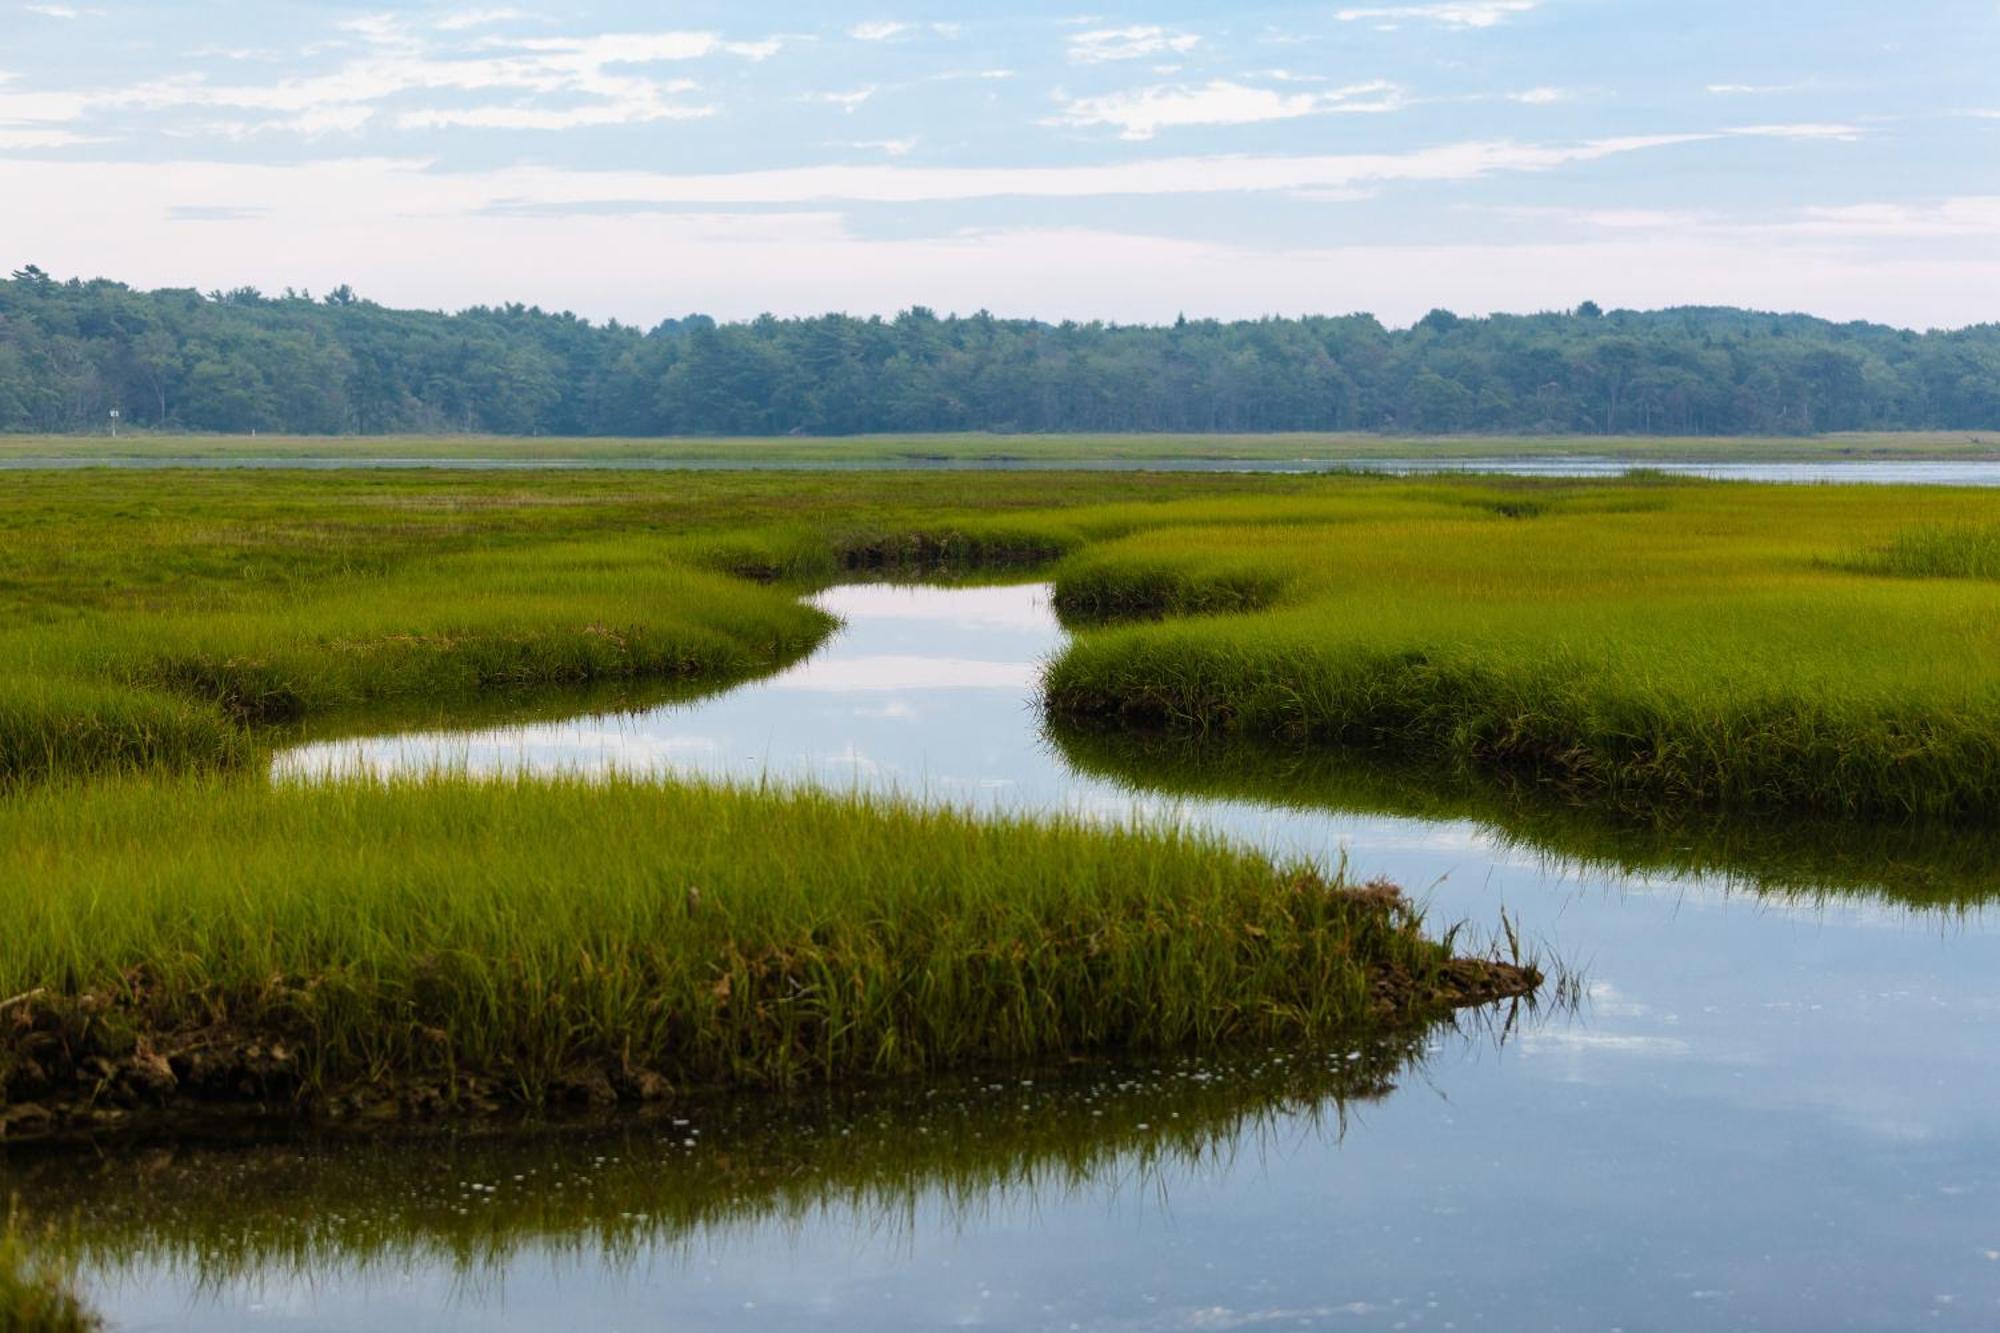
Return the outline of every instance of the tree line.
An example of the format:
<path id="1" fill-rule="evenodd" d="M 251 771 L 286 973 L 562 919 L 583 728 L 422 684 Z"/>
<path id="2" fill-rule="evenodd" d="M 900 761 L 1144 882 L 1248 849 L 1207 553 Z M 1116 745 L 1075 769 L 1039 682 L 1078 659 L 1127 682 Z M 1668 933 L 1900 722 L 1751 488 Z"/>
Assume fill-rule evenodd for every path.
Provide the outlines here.
<path id="1" fill-rule="evenodd" d="M 699 314 L 645 329 L 514 304 L 446 313 L 385 308 L 343 286 L 327 294 L 138 290 L 110 280 L 58 280 L 31 266 L 0 282 L 0 431 L 102 432 L 111 420 L 166 431 L 356 434 L 473 432 L 518 435 L 752 435 L 922 431 L 1309 431 L 1770 434 L 1855 430 L 2000 428 L 2000 324 L 1931 332 L 1727 308 L 1603 311 L 1590 301 L 1564 312 L 1472 318 L 1437 309 L 1408 329 L 1391 329 L 1369 315 L 1123 325 L 938 315 L 919 306 L 890 319 L 841 315 L 721 323 Z"/>

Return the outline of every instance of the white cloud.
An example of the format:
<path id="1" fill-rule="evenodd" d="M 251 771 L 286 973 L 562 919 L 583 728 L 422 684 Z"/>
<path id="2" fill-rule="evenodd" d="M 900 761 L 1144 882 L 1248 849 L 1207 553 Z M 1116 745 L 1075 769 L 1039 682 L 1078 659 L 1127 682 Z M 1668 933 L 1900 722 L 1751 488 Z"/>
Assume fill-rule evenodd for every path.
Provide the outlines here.
<path id="1" fill-rule="evenodd" d="M 876 42 L 894 40 L 917 33 L 921 29 L 939 37 L 950 39 L 958 37 L 963 30 L 961 24 L 954 22 L 933 22 L 921 25 L 900 21 L 874 21 L 855 24 L 846 30 L 848 37 L 867 42 Z"/>
<path id="2" fill-rule="evenodd" d="M 233 61 L 272 60 L 281 58 L 282 54 L 274 49 L 207 45 L 189 50 L 185 53 L 188 59 L 221 59 Z"/>
<path id="3" fill-rule="evenodd" d="M 840 146 L 857 149 L 879 151 L 891 158 L 905 157 L 917 147 L 919 140 L 913 136 L 905 138 L 851 141 Z"/>
<path id="4" fill-rule="evenodd" d="M 437 172 L 428 159 L 372 158 L 320 161 L 295 167 L 195 161 L 58 164 L 0 159 L 0 196 L 9 180 L 49 182 L 35 173 L 64 167 L 69 184 L 88 194 L 100 184 L 178 205 L 200 205 L 219 197 L 251 200 L 282 209 L 293 200 L 326 195 L 341 202 L 335 213 L 347 216 L 370 205 L 405 214 L 462 218 L 520 206 L 573 216 L 614 206 L 620 209 L 819 207 L 850 203 L 915 203 L 1007 198 L 1065 199 L 1355 189 L 1394 183 L 1464 181 L 1513 172 L 1538 172 L 1666 147 L 1715 141 L 1714 133 L 1607 138 L 1563 145 L 1477 140 L 1399 153 L 1304 156 L 1180 156 L 1089 166 L 1007 167 L 923 167 L 853 164 L 708 174 L 576 170 L 529 164 L 481 172 Z M 46 192 L 12 196 L 52 198 Z"/>
<path id="5" fill-rule="evenodd" d="M 870 99 L 879 91 L 877 86 L 870 85 L 851 90 L 840 92 L 817 92 L 803 95 L 802 100 L 823 103 L 838 107 L 844 112 L 851 113 Z"/>
<path id="6" fill-rule="evenodd" d="M 1123 139 L 1144 140 L 1167 128 L 1258 123 L 1326 113 L 1392 111 L 1401 105 L 1400 90 L 1393 84 L 1377 81 L 1324 91 L 1285 92 L 1217 80 L 1198 87 L 1153 87 L 1072 100 L 1054 117 L 1054 123 L 1076 126 L 1114 125 Z"/>
<path id="7" fill-rule="evenodd" d="M 324 74 L 259 83 L 216 83 L 199 73 L 173 76 L 126 88 L 66 94 L 16 94 L 0 91 L 0 122 L 74 120 L 93 110 L 198 108 L 281 113 L 259 122 L 223 122 L 237 133 L 289 128 L 312 134 L 356 125 L 368 118 L 363 111 L 389 99 L 427 93 L 512 93 L 516 99 L 501 105 L 420 107 L 402 111 L 393 123 L 401 128 L 480 127 L 521 130 L 555 130 L 697 118 L 714 114 L 711 106 L 675 100 L 696 87 L 690 80 L 657 78 L 644 67 L 730 55 L 757 62 L 776 50 L 779 39 L 732 43 L 711 32 L 685 31 L 521 38 L 483 37 L 471 53 L 432 51 L 426 38 L 391 16 L 364 16 L 339 25 L 365 42 L 370 50 Z"/>
<path id="8" fill-rule="evenodd" d="M 758 63 L 778 53 L 785 43 L 785 38 L 771 37 L 755 41 L 728 41 L 721 44 L 721 49 L 727 53 Z"/>
<path id="9" fill-rule="evenodd" d="M 1548 105 L 1568 100 L 1570 94 L 1559 88 L 1544 86 L 1506 95 L 1509 100 L 1526 105 Z"/>
<path id="10" fill-rule="evenodd" d="M 1836 123 L 1796 123 L 1730 127 L 1725 133 L 1738 136 L 1809 140 L 1818 139 L 1853 141 L 1865 136 L 1868 132 L 1860 127 Z"/>
<path id="11" fill-rule="evenodd" d="M 238 139 L 269 133 L 284 133 L 315 137 L 333 134 L 357 134 L 373 120 L 376 111 L 369 106 L 333 106 L 306 110 L 295 115 L 271 118 L 259 121 L 218 121 L 203 127 L 210 132 Z"/>
<path id="12" fill-rule="evenodd" d="M 495 49 L 545 53 L 551 58 L 543 63 L 542 68 L 566 68 L 572 70 L 596 70 L 608 65 L 639 64 L 686 61 L 703 58 L 725 48 L 723 41 L 713 32 L 687 31 L 609 34 L 585 37 L 561 37 L 522 39 L 492 39 L 490 45 Z"/>
<path id="13" fill-rule="evenodd" d="M 1556 224 L 1614 231 L 1739 238 L 1784 235 L 1832 241 L 1904 240 L 1916 241 L 1979 240 L 2000 235 L 2000 196 L 1957 196 L 1912 203 L 1877 202 L 1839 205 L 1808 205 L 1774 217 L 1748 218 L 1712 210 L 1572 209 L 1549 207 L 1516 207 L 1493 210 L 1503 216 L 1533 223 L 1542 229 Z"/>
<path id="14" fill-rule="evenodd" d="M 1077 33 L 1068 38 L 1068 58 L 1075 63 L 1099 63 L 1167 54 L 1186 54 L 1199 45 L 1201 38 L 1195 34 L 1142 25 L 1113 29 L 1101 29 Z"/>
<path id="15" fill-rule="evenodd" d="M 1885 203 L 1806 207 L 1795 221 L 1776 224 L 1776 228 L 1803 235 L 1831 238 L 1886 239 L 2000 238 L 2000 196 L 1961 196 L 1919 204 Z"/>
<path id="16" fill-rule="evenodd" d="M 1936 243 L 1746 231 L 1724 235 L 1661 233 L 1466 243 L 1261 247 L 1062 227 L 984 230 L 902 240 L 855 237 L 833 211 L 579 214 L 559 217 L 482 214 L 480 206 L 508 198 L 629 196 L 637 185 L 578 172 L 434 173 L 417 163 L 364 160 L 269 168 L 233 163 L 103 164 L 0 158 L 0 197 L 38 200 L 10 222 L 10 243 L 55 273 L 106 273 L 147 286 L 331 286 L 346 280 L 379 301 L 446 309 L 509 297 L 649 324 L 664 311 L 697 308 L 732 317 L 760 312 L 890 311 L 910 305 L 1054 317 L 1171 320 L 1179 309 L 1222 316 L 1366 309 L 1403 323 L 1437 304 L 1468 312 L 1545 307 L 1549 290 L 1589 290 L 1608 307 L 1725 302 L 1932 326 L 1987 320 L 2000 287 L 2000 256 L 1972 241 L 1950 250 Z M 883 166 L 843 169 L 844 184 L 783 180 L 788 196 L 891 192 L 870 182 L 921 178 L 933 196 L 944 186 L 925 170 Z M 226 228 L 168 223 L 169 208 L 213 208 L 221 200 L 241 211 Z M 1180 164 L 1183 189 L 1200 188 L 1198 172 L 1248 174 L 1227 158 Z M 738 185 L 687 190 L 680 178 L 656 177 L 662 193 L 744 196 L 758 191 Z M 531 253 L 563 253 L 564 263 L 543 273 L 518 261 Z M 391 226 L 398 244 L 378 243 Z"/>
<path id="17" fill-rule="evenodd" d="M 0 124 L 0 151 L 45 149 L 74 146 L 98 141 L 67 130 L 27 128 L 11 128 Z"/>
<path id="18" fill-rule="evenodd" d="M 560 131 L 580 128 L 625 125 L 672 119 L 701 119 L 715 115 L 715 107 L 700 104 L 648 102 L 641 104 L 610 103 L 558 109 L 500 106 L 461 108 L 435 108 L 401 114 L 395 123 L 402 129 L 468 128 L 534 131 Z M 663 92 L 683 92 L 696 86 L 689 81 L 679 81 L 659 86 Z"/>
<path id="19" fill-rule="evenodd" d="M 1648 209 L 1576 209 L 1542 206 L 1509 206 L 1491 210 L 1498 215 L 1543 226 L 1557 224 L 1616 230 L 1692 229 L 1705 223 L 1707 215 L 1691 211 Z"/>
<path id="20" fill-rule="evenodd" d="M 485 8 L 460 11 L 443 16 L 434 21 L 432 26 L 443 31 L 461 31 L 482 26 L 534 18 L 530 12 L 516 8 Z"/>
<path id="21" fill-rule="evenodd" d="M 1460 0 L 1454 3 L 1446 3 L 1350 8 L 1337 11 L 1336 17 L 1343 22 L 1375 20 L 1387 26 L 1407 21 L 1423 21 L 1458 29 L 1478 29 L 1496 26 L 1509 18 L 1535 9 L 1540 0 Z"/>
<path id="22" fill-rule="evenodd" d="M 96 9 L 80 9 L 66 4 L 52 3 L 29 3 L 21 6 L 25 11 L 45 17 L 63 20 L 74 20 L 85 16 L 100 17 L 104 11 Z"/>
<path id="23" fill-rule="evenodd" d="M 1736 83 L 1714 83 L 1706 85 L 1704 91 L 1712 95 L 1726 96 L 1739 95 L 1763 95 L 1780 93 L 1794 90 L 1800 86 L 1796 84 L 1774 85 L 1760 85 Z"/>

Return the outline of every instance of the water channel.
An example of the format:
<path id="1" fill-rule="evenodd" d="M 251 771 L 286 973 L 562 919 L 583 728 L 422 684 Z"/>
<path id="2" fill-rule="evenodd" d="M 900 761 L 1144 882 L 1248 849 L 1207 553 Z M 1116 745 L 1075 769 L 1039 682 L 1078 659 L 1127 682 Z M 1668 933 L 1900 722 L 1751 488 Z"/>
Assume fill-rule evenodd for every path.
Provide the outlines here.
<path id="1" fill-rule="evenodd" d="M 670 1119 L 511 1140 L 155 1149 L 77 1163 L 10 1163 L 0 1187 L 78 1202 L 94 1235 L 83 1285 L 117 1329 L 340 1330 L 938 1329 L 1968 1329 L 2000 1327 L 2000 937 L 1979 898 L 2000 876 L 1990 844 L 1876 843 L 1844 831 L 1583 830 L 1481 800 L 1410 797 L 1393 781 L 1276 770 L 1253 758 L 1159 756 L 1042 732 L 1037 669 L 1064 641 L 1044 588 L 850 585 L 820 595 L 846 626 L 805 663 L 726 692 L 544 720 L 316 741 L 280 755 L 276 779 L 304 781 L 347 769 L 632 770 L 748 781 L 807 781 L 989 808 L 1180 821 L 1406 885 L 1438 922 L 1518 920 L 1525 935 L 1583 972 L 1581 1007 L 1489 1017 L 1391 1049 L 1101 1065 L 765 1104 L 687 1108 Z"/>

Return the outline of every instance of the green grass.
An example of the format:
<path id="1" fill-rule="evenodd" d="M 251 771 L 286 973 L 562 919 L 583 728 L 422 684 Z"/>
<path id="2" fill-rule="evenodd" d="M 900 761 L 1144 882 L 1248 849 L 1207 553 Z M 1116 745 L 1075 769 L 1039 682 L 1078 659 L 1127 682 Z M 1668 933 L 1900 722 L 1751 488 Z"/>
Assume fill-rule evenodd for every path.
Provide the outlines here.
<path id="1" fill-rule="evenodd" d="M 1897 533 L 1879 547 L 1855 553 L 1837 564 L 1860 572 L 1910 578 L 2000 578 L 2000 524 L 1981 526 L 1963 524 L 1947 526 L 1927 526 Z"/>
<path id="2" fill-rule="evenodd" d="M 500 689 L 640 680 L 730 681 L 796 660 L 832 628 L 798 593 L 848 570 L 1015 566 L 1049 559 L 1081 539 L 1048 521 L 1014 525 L 1006 512 L 1062 499 L 1054 483 L 997 485 L 975 506 L 954 479 L 762 477 L 494 477 L 31 473 L 11 476 L 0 538 L 0 783 L 78 773 L 231 766 L 256 754 L 255 727 L 374 707 L 468 703 Z M 1133 478 L 1099 491 L 1106 496 L 1154 494 L 1160 479 Z"/>
<path id="3" fill-rule="evenodd" d="M 1823 461 L 1850 459 L 1963 460 L 2000 458 L 2000 433 L 1939 431 L 1857 433 L 1771 437 L 1573 436 L 1417 436 L 1350 433 L 1205 434 L 912 434 L 817 438 L 674 438 L 658 439 L 447 436 L 352 436 L 334 437 L 127 434 L 119 438 L 0 434 L 0 458 L 119 459 L 343 458 L 605 462 L 662 461 L 783 464 L 1072 462 L 1118 460 L 1247 461 L 1541 458 L 1594 457 L 1638 462 Z"/>
<path id="4" fill-rule="evenodd" d="M 1995 523 L 2000 498 L 1977 492 L 1886 488 L 1775 488 L 1653 482 L 1595 486 L 1461 483 L 1331 488 L 1313 502 L 1248 501 L 1232 521 L 1196 505 L 1183 524 L 1163 505 L 1145 530 L 1077 551 L 1056 572 L 1058 606 L 1083 620 L 1154 619 L 1085 632 L 1046 674 L 1047 709 L 1063 722 L 1227 735 L 1436 763 L 1543 784 L 1572 798 L 1643 812 L 1704 808 L 1981 820 L 2000 814 L 2000 590 L 1979 579 L 1892 579 L 1837 564 L 1843 550 L 1898 542 L 1911 528 Z"/>
<path id="5" fill-rule="evenodd" d="M 675 1085 L 781 1085 L 1045 1058 L 1080 1050 L 1161 1050 L 1250 1039 L 1312 1039 L 1350 1026 L 1441 1018 L 1452 1007 L 1452 935 L 1432 941 L 1406 904 L 1183 833 L 977 817 L 806 791 L 739 791 L 621 779 L 473 780 L 444 777 L 410 782 L 151 779 L 43 786 L 0 805 L 0 911 L 11 924 L 0 958 L 0 995 L 52 994 L 25 1002 L 0 1059 L 18 1100 L 95 1056 L 120 1059 L 145 1040 L 161 1055 L 226 1039 L 294 1053 L 264 1078 L 266 1096 L 311 1098 L 389 1069 L 405 1079 L 474 1080 L 524 1104 L 604 1071 L 620 1086 L 652 1074 Z"/>

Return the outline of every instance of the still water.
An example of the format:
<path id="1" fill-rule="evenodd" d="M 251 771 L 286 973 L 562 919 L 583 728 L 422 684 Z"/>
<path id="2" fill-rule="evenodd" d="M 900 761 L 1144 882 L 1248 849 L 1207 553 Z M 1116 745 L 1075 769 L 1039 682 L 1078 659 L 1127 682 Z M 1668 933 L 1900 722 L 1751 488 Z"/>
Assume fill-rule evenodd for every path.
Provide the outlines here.
<path id="1" fill-rule="evenodd" d="M 2000 460 L 1827 460 L 1760 462 L 1680 460 L 1644 461 L 1589 456 L 1365 459 L 1340 458 L 1244 459 L 1186 457 L 1138 458 L 1042 458 L 1024 457 L 831 459 L 625 458 L 533 458 L 300 456 L 73 457 L 67 456 L 0 457 L 0 471 L 75 470 L 99 468 L 220 470 L 549 472 L 554 471 L 727 472 L 788 470 L 838 472 L 915 471 L 919 472 L 1050 471 L 1314 474 L 1353 473 L 1398 475 L 1487 474 L 1563 478 L 1612 478 L 1638 468 L 1679 476 L 1772 483 L 1979 486 L 2000 486 Z"/>
<path id="2" fill-rule="evenodd" d="M 1261 782 L 1197 762 L 1148 783 L 1146 765 L 1041 735 L 1036 670 L 1063 639 L 1042 587 L 925 588 L 857 585 L 822 595 L 847 627 L 802 665 L 706 699 L 568 720 L 307 744 L 277 761 L 288 781 L 350 768 L 623 769 L 826 783 L 999 808 L 1182 820 L 1405 884 L 1439 920 L 1496 924 L 1503 908 L 1532 940 L 1585 971 L 1581 1011 L 1492 1017 L 1394 1049 L 1024 1072 L 820 1101 L 687 1108 L 670 1121 L 534 1141 L 130 1153 L 98 1165 L 12 1163 L 13 1186 L 77 1201 L 91 1223 L 86 1288 L 119 1329 L 905 1329 L 1990 1329 L 2000 1321 L 2000 941 L 1976 897 L 2000 872 L 1981 845 L 1948 860 L 1949 893 L 1927 898 L 1926 845 L 1838 856 L 1839 832 L 1809 841 L 1836 888 L 1778 891 L 1759 869 L 1758 833 L 1704 844 L 1696 834 L 1571 856 L 1572 837 L 1466 805 L 1406 813 L 1381 793 L 1343 807 L 1340 784 Z"/>

